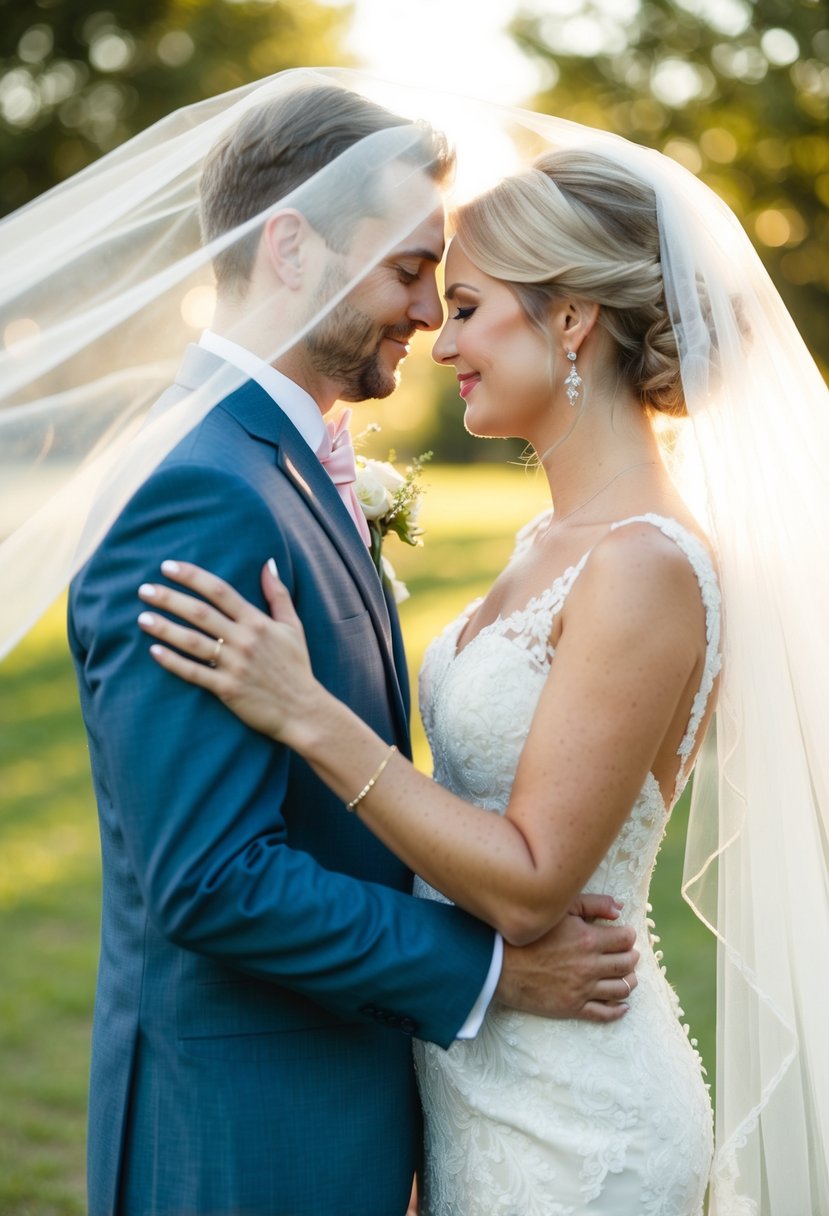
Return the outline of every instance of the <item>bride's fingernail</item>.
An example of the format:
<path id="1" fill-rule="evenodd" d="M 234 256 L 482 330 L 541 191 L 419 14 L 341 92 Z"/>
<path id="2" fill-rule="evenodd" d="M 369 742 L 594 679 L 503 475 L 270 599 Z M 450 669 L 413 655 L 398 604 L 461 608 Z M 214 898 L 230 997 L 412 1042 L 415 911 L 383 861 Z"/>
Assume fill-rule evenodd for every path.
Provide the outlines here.
<path id="1" fill-rule="evenodd" d="M 138 593 L 141 598 L 152 598 L 156 596 L 156 590 L 154 586 L 150 584 L 142 584 L 139 588 Z"/>
<path id="2" fill-rule="evenodd" d="M 276 564 L 274 559 L 272 557 L 267 560 L 267 567 L 270 573 L 273 577 L 278 579 L 278 573 Z"/>
<path id="3" fill-rule="evenodd" d="M 152 613 L 142 612 L 137 619 L 139 624 L 143 626 L 151 627 L 156 623 L 156 618 Z"/>
<path id="4" fill-rule="evenodd" d="M 171 575 L 177 575 L 180 571 L 180 566 L 178 562 L 173 560 L 166 560 L 161 563 L 161 569 L 163 573 Z"/>

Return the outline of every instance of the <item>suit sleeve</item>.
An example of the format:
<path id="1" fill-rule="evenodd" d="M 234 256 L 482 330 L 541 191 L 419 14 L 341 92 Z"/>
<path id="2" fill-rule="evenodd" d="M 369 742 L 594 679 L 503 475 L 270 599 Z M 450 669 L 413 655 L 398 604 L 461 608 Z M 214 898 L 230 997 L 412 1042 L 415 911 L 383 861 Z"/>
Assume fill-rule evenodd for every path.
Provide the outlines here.
<path id="1" fill-rule="evenodd" d="M 290 554 L 268 508 L 241 478 L 188 465 L 159 470 L 139 491 L 71 590 L 70 626 L 90 709 L 87 722 L 99 758 L 98 788 L 116 810 L 127 851 L 151 921 L 170 941 L 246 973 L 288 987 L 351 1021 L 373 1016 L 378 1009 L 397 1011 L 403 1029 L 446 1046 L 452 1041 L 483 987 L 492 956 L 493 931 L 461 911 L 323 868 L 308 853 L 289 847 L 283 811 L 289 773 L 289 753 L 281 746 L 245 726 L 213 696 L 166 673 L 150 658 L 147 638 L 137 626 L 139 583 L 160 580 L 160 562 L 169 557 L 196 562 L 222 576 L 264 609 L 259 580 L 262 563 L 272 555 L 290 586 Z"/>

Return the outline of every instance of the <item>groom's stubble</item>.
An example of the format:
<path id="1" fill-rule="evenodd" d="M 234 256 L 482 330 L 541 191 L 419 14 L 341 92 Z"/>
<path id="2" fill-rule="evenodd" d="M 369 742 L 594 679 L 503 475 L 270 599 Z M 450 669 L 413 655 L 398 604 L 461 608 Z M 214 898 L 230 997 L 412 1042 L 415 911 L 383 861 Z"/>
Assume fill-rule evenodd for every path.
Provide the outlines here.
<path id="1" fill-rule="evenodd" d="M 346 297 L 320 320 L 304 342 L 314 371 L 340 385 L 340 400 L 352 402 L 385 398 L 393 392 L 399 381 L 399 369 L 383 366 L 381 348 L 383 339 L 390 338 L 406 345 L 416 328 L 405 317 L 398 325 L 380 325 Z M 324 271 L 311 310 L 321 309 L 347 282 L 343 267 L 329 264 Z"/>

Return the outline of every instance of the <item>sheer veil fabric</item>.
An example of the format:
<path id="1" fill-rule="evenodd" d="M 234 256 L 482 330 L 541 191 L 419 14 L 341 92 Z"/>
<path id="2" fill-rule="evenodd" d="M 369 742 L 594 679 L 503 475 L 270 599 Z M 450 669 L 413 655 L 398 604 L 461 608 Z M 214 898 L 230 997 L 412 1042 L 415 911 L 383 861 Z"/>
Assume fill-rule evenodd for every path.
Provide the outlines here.
<path id="1" fill-rule="evenodd" d="M 666 296 L 679 344 L 689 419 L 666 435 L 717 551 L 724 601 L 724 666 L 715 737 L 710 737 L 695 778 L 683 893 L 719 940 L 717 1130 L 711 1209 L 718 1216 L 804 1216 L 829 1211 L 829 969 L 825 964 L 829 920 L 829 569 L 815 539 L 829 534 L 829 394 L 792 321 L 736 218 L 712 192 L 676 162 L 617 137 L 547 116 L 389 85 L 352 72 L 328 70 L 288 72 L 176 113 L 0 224 L 0 434 L 0 655 L 12 647 L 85 560 L 123 504 L 177 440 L 242 380 L 230 367 L 158 417 L 150 407 L 171 380 L 184 347 L 209 320 L 213 256 L 263 223 L 264 214 L 207 245 L 199 243 L 198 184 L 202 162 L 213 145 L 253 106 L 312 81 L 329 81 L 365 94 L 412 120 L 426 119 L 446 131 L 458 152 L 457 195 L 485 187 L 552 148 L 590 149 L 637 172 L 656 192 Z M 299 308 L 272 301 L 272 360 L 306 335 L 380 259 L 425 219 L 434 204 L 418 170 L 414 128 L 403 125 L 364 140 L 266 213 L 288 206 L 313 216 L 349 216 L 361 226 L 360 257 L 321 242 L 318 280 Z M 396 184 L 366 214 L 354 181 L 390 174 Z"/>

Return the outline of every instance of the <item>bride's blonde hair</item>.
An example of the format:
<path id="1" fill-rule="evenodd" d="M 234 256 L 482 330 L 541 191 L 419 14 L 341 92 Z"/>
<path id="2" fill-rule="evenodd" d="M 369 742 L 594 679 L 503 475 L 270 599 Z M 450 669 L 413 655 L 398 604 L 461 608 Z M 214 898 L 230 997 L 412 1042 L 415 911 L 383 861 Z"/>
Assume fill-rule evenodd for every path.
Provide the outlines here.
<path id="1" fill-rule="evenodd" d="M 685 415 L 678 350 L 665 300 L 655 196 L 651 188 L 625 168 L 600 155 L 584 151 L 563 150 L 541 156 L 530 171 L 504 179 L 492 189 L 459 208 L 454 216 L 456 236 L 468 257 L 487 274 L 510 285 L 531 322 L 545 331 L 550 303 L 567 296 L 600 304 L 599 322 L 616 342 L 619 373 L 647 407 L 673 415 Z"/>

